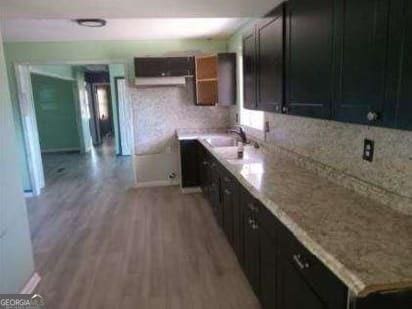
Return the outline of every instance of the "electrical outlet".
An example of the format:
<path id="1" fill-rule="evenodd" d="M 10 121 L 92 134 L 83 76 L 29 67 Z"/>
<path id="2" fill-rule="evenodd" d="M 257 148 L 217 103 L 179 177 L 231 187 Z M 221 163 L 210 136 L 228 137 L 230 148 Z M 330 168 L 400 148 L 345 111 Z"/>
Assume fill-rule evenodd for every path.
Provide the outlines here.
<path id="1" fill-rule="evenodd" d="M 270 131 L 269 121 L 265 121 L 265 126 L 264 130 L 266 133 Z"/>
<path id="2" fill-rule="evenodd" d="M 363 159 L 367 161 L 371 162 L 373 161 L 374 151 L 374 141 L 369 139 L 364 139 L 363 155 Z"/>

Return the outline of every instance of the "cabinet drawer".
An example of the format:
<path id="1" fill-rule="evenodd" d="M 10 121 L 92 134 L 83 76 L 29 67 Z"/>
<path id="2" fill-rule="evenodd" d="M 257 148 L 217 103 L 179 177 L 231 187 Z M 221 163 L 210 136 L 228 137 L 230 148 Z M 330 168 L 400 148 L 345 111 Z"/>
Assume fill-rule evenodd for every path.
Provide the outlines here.
<path id="1" fill-rule="evenodd" d="M 347 289 L 341 281 L 318 259 L 303 246 L 286 227 L 280 225 L 279 242 L 279 253 L 283 259 L 289 262 L 297 271 L 318 296 L 321 299 L 328 305 L 327 308 L 341 308 L 342 304 L 345 303 L 347 293 Z"/>

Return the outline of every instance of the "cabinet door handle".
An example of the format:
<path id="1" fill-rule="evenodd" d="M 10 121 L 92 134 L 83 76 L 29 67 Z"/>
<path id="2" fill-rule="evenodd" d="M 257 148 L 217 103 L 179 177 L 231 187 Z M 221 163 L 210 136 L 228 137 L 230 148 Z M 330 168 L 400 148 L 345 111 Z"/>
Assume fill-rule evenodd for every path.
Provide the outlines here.
<path id="1" fill-rule="evenodd" d="M 231 191 L 227 189 L 225 189 L 224 192 L 226 195 L 230 195 L 231 193 Z"/>
<path id="2" fill-rule="evenodd" d="M 298 267 L 302 270 L 306 269 L 310 267 L 309 263 L 305 261 L 302 261 L 302 258 L 300 254 L 294 254 L 293 257 L 294 262 L 298 265 Z"/>
<path id="3" fill-rule="evenodd" d="M 253 230 L 257 230 L 259 228 L 258 224 L 254 221 L 253 220 L 252 228 Z"/>
<path id="4" fill-rule="evenodd" d="M 369 122 L 370 120 L 370 122 L 378 120 L 379 116 L 380 115 L 376 112 L 371 111 L 369 112 L 368 112 L 366 117 Z"/>
<path id="5" fill-rule="evenodd" d="M 282 112 L 284 113 L 288 113 L 289 109 L 288 107 L 284 106 L 282 108 Z"/>
<path id="6" fill-rule="evenodd" d="M 248 203 L 248 208 L 253 212 L 258 212 L 258 207 L 257 207 L 252 203 Z"/>
<path id="7" fill-rule="evenodd" d="M 208 164 L 208 162 L 207 161 L 203 161 L 202 164 L 202 165 L 207 166 Z"/>
<path id="8" fill-rule="evenodd" d="M 230 178 L 228 177 L 224 177 L 224 181 L 226 182 L 230 182 Z"/>
<path id="9" fill-rule="evenodd" d="M 253 219 L 249 217 L 248 220 L 248 224 L 250 225 L 254 224 L 254 220 Z"/>

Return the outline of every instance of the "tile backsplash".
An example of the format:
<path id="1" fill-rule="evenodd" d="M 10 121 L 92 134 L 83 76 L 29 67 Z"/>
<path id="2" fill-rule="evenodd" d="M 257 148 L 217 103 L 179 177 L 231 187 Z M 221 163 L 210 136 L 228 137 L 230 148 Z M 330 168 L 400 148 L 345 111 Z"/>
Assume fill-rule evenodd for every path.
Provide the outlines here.
<path id="1" fill-rule="evenodd" d="M 269 132 L 265 133 L 252 129 L 247 129 L 248 133 L 258 139 L 263 140 L 267 144 L 287 152 L 298 159 L 301 164 L 316 170 L 341 184 L 407 213 L 412 213 L 412 132 L 365 126 L 279 114 L 264 113 L 265 121 L 269 121 Z M 373 162 L 369 162 L 362 159 L 364 138 L 372 139 L 375 143 L 375 150 Z M 231 120 L 233 124 L 233 115 L 238 110 L 233 108 Z"/>
<path id="2" fill-rule="evenodd" d="M 167 150 L 175 141 L 175 130 L 179 128 L 227 128 L 230 124 L 230 111 L 228 107 L 210 106 L 196 106 L 193 102 L 193 86 L 188 82 L 186 87 L 155 87 L 143 88 L 129 87 L 129 91 L 133 108 L 135 153 L 137 155 L 144 154 L 159 153 Z"/>

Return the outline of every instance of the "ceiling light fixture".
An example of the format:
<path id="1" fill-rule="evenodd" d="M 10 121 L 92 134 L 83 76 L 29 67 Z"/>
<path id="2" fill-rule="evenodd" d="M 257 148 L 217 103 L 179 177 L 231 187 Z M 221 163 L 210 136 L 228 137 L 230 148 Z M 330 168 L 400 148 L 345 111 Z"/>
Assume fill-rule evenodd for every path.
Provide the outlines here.
<path id="1" fill-rule="evenodd" d="M 75 19 L 75 22 L 81 26 L 90 27 L 101 27 L 105 26 L 107 22 L 103 19 L 92 18 L 89 18 L 85 19 Z"/>

